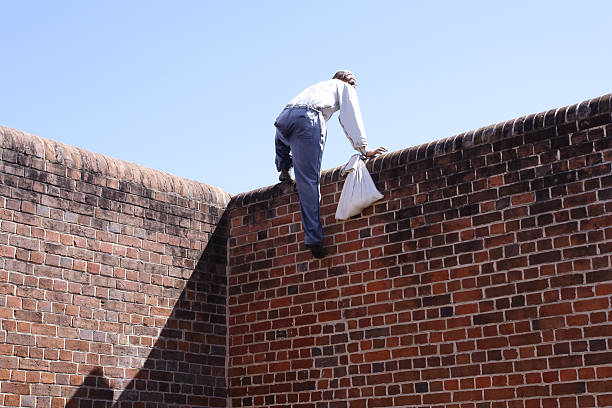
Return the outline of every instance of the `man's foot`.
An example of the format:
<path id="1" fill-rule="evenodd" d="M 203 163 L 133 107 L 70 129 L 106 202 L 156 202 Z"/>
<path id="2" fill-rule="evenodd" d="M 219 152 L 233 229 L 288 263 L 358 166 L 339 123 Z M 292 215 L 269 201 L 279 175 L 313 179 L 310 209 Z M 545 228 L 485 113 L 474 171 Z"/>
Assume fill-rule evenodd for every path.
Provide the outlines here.
<path id="1" fill-rule="evenodd" d="M 291 179 L 290 172 L 289 174 L 289 169 L 282 169 L 279 176 L 279 181 L 283 182 L 286 181 L 290 181 Z"/>
<path id="2" fill-rule="evenodd" d="M 307 245 L 309 244 L 305 245 L 309 248 L 314 258 L 321 259 L 325 257 L 326 256 L 326 252 L 322 245 L 320 244 L 315 244 Z"/>

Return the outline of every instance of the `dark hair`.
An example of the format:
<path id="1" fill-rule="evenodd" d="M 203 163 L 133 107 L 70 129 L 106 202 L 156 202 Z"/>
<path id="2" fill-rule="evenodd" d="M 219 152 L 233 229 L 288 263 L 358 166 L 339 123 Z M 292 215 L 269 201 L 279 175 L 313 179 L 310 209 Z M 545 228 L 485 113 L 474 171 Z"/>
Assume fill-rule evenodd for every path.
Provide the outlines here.
<path id="1" fill-rule="evenodd" d="M 356 80 L 354 74 L 349 71 L 345 70 L 341 70 L 337 72 L 336 72 L 333 77 L 332 79 L 338 79 L 349 84 L 353 86 L 356 86 Z"/>

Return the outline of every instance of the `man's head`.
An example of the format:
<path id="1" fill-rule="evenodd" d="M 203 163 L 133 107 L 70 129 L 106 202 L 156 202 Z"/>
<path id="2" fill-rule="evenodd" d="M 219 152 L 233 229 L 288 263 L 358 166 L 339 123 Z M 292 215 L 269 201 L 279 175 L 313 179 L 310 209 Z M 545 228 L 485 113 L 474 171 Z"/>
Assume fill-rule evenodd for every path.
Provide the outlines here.
<path id="1" fill-rule="evenodd" d="M 354 87 L 356 86 L 356 80 L 354 74 L 349 71 L 345 70 L 341 70 L 337 72 L 336 72 L 333 77 L 332 79 L 338 79 L 351 85 Z"/>

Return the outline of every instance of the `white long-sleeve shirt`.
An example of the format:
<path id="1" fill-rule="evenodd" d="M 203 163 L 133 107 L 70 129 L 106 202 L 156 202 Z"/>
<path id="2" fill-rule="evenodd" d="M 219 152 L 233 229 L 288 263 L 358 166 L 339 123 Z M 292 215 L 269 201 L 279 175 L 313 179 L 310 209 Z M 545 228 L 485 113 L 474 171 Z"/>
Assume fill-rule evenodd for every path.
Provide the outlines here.
<path id="1" fill-rule="evenodd" d="M 326 122 L 335 112 L 339 110 L 339 121 L 347 137 L 351 143 L 354 149 L 364 154 L 368 148 L 367 140 L 359 106 L 357 95 L 354 87 L 343 81 L 336 79 L 332 79 L 326 81 L 320 82 L 309 87 L 300 93 L 289 102 L 287 106 L 302 105 L 313 107 L 321 112 Z M 320 124 L 325 127 L 325 122 Z"/>

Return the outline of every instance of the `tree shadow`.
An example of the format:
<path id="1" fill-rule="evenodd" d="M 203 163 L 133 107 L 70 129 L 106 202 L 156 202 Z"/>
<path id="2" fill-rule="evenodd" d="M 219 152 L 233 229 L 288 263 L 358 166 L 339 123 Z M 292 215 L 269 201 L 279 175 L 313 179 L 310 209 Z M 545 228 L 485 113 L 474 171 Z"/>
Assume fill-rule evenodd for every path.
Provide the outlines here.
<path id="1" fill-rule="evenodd" d="M 146 361 L 113 404 L 113 390 L 99 368 L 90 374 L 88 384 L 84 384 L 69 402 L 67 406 L 75 408 L 150 408 L 173 407 L 225 407 L 227 394 L 226 373 L 226 350 L 227 328 L 226 316 L 227 282 L 226 274 L 228 222 L 225 214 L 217 225 L 191 276 L 175 305 L 171 314 L 148 356 L 136 355 L 135 360 L 146 357 Z M 144 351 L 142 347 L 125 346 L 126 352 L 133 356 Z"/>

